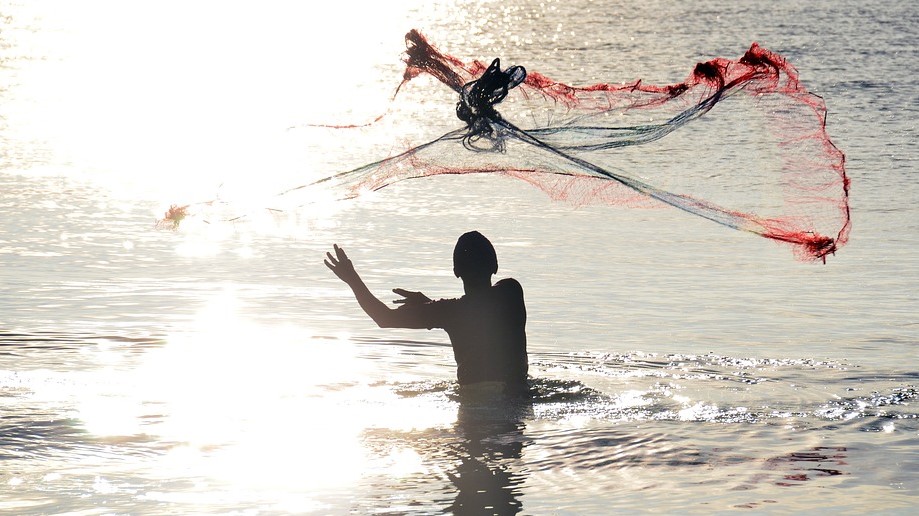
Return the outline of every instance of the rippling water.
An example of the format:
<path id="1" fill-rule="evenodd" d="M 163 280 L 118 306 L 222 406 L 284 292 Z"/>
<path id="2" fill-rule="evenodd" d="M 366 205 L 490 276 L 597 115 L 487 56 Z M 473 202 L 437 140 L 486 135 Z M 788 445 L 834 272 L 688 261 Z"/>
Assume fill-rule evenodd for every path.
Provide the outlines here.
<path id="1" fill-rule="evenodd" d="M 613 512 L 715 512 L 750 508 L 774 512 L 908 513 L 919 501 L 919 369 L 917 363 L 918 209 L 915 64 L 919 13 L 905 2 L 779 3 L 756 6 L 701 2 L 627 4 L 579 2 L 405 2 L 369 8 L 359 17 L 348 6 L 294 7 L 245 3 L 214 9 L 182 3 L 24 2 L 0 6 L 0 481 L 0 510 L 15 514 L 108 513 L 605 514 Z M 414 26 L 453 55 L 521 64 L 571 83 L 613 81 L 679 82 L 699 59 L 740 55 L 754 40 L 790 58 L 808 87 L 826 98 L 829 134 L 848 156 L 854 227 L 850 244 L 822 265 L 796 262 L 785 248 L 671 210 L 568 206 L 505 177 L 441 177 L 403 183 L 358 200 L 230 225 L 190 220 L 174 232 L 153 229 L 168 204 L 220 197 L 239 207 L 261 206 L 272 194 L 454 127 L 452 97 L 432 83 L 405 92 L 404 117 L 382 132 L 346 140 L 288 128 L 315 121 L 363 122 L 381 113 L 401 75 L 402 34 Z M 461 293 L 449 262 L 456 235 L 477 228 L 494 240 L 503 275 L 521 280 L 528 304 L 532 402 L 460 398 L 447 336 L 437 332 L 377 330 L 320 260 L 333 241 L 345 246 L 375 293 L 404 286 L 444 298 Z M 684 136 L 686 148 L 727 149 L 711 158 L 728 167 L 732 134 L 698 132 Z M 639 168 L 698 156 L 693 153 L 630 157 Z"/>

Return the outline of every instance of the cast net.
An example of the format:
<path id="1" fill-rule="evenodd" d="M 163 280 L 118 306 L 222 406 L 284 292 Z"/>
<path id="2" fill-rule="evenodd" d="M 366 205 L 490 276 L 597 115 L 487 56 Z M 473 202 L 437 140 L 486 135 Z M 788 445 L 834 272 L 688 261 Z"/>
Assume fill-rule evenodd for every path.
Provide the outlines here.
<path id="1" fill-rule="evenodd" d="M 724 226 L 788 244 L 802 260 L 823 260 L 847 242 L 850 226 L 845 156 L 831 141 L 826 130 L 826 108 L 823 99 L 802 87 L 796 69 L 779 55 L 754 44 L 740 59 L 717 58 L 697 65 L 682 83 L 667 85 L 605 83 L 573 87 L 515 65 L 502 70 L 500 60 L 464 62 L 435 48 L 416 30 L 406 34 L 405 72 L 396 94 L 413 79 L 423 74 L 432 76 L 459 94 L 455 115 L 464 125 L 439 137 L 380 160 L 286 190 L 279 197 L 313 189 L 330 189 L 338 199 L 349 199 L 408 179 L 448 174 L 486 173 L 510 176 L 539 187 L 555 199 L 581 204 L 668 205 Z M 192 206 L 172 206 L 161 223 L 176 226 Z M 698 129 L 677 131 L 690 125 Z"/>

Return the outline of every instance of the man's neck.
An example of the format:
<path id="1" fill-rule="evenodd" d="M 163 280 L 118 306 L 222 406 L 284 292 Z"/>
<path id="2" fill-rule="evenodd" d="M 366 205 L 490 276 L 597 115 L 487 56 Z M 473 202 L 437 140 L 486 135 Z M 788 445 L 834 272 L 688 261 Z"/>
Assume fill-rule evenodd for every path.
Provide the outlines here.
<path id="1" fill-rule="evenodd" d="M 464 289 L 466 295 L 485 290 L 491 287 L 491 276 L 462 277 Z"/>

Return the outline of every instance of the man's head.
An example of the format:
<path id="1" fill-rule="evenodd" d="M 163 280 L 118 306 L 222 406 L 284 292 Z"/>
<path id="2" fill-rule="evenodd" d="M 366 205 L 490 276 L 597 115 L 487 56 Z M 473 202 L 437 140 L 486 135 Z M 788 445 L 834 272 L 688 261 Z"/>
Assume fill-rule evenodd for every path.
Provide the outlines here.
<path id="1" fill-rule="evenodd" d="M 477 231 L 472 231 L 462 235 L 458 240 L 454 250 L 453 259 L 455 276 L 459 278 L 482 277 L 489 277 L 497 272 L 498 267 L 495 249 L 489 240 Z"/>

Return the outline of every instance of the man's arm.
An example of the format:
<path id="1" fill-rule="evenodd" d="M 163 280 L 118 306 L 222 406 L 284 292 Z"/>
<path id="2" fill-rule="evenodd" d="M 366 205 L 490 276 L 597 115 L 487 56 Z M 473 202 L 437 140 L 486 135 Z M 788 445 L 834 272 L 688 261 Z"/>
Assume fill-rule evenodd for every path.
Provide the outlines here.
<path id="1" fill-rule="evenodd" d="M 398 310 L 390 308 L 371 292 L 354 268 L 352 263 L 342 248 L 334 244 L 335 257 L 330 253 L 326 253 L 325 265 L 338 277 L 350 287 L 362 309 L 381 327 L 426 328 L 422 321 L 418 321 L 414 311 L 402 309 Z M 406 299 L 400 301 L 409 305 L 429 301 L 427 297 L 418 292 L 411 292 L 400 289 L 395 289 L 396 294 L 403 295 Z"/>

